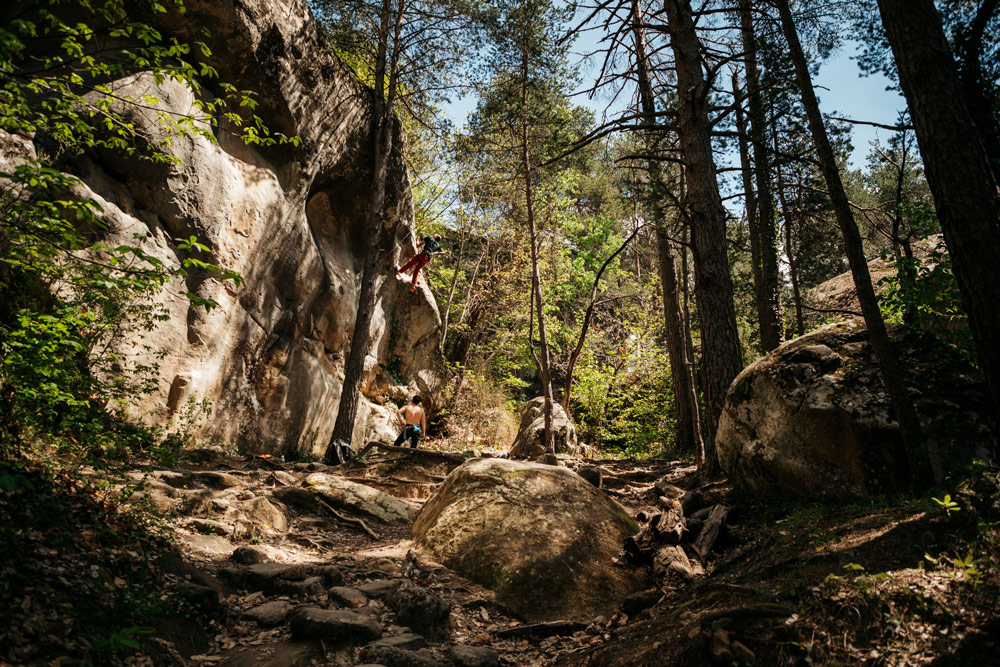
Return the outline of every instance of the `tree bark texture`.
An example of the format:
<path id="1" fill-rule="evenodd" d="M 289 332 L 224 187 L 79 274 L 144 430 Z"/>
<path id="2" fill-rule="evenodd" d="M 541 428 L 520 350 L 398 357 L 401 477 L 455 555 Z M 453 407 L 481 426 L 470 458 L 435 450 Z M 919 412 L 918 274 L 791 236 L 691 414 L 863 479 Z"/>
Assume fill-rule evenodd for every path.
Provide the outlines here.
<path id="1" fill-rule="evenodd" d="M 758 68 L 757 51 L 750 0 L 740 0 L 741 37 L 743 45 L 750 118 L 750 138 L 753 150 L 753 164 L 756 183 L 757 217 L 757 245 L 759 249 L 759 266 L 760 283 L 755 285 L 755 291 L 761 342 L 765 351 L 773 350 L 782 342 L 782 318 L 780 302 L 780 284 L 776 220 L 772 188 L 770 157 L 765 137 L 767 129 Z"/>
<path id="2" fill-rule="evenodd" d="M 665 0 L 664 6 L 667 17 L 679 93 L 677 115 L 680 148 L 684 159 L 686 188 L 683 203 L 691 225 L 695 275 L 695 293 L 700 321 L 705 409 L 706 471 L 713 472 L 718 466 L 714 438 L 729 386 L 743 366 L 733 299 L 733 287 L 729 270 L 726 231 L 726 212 L 721 201 L 711 143 L 712 129 L 709 119 L 708 83 L 703 72 L 699 40 L 696 33 L 689 0 Z"/>
<path id="3" fill-rule="evenodd" d="M 794 218 L 788 204 L 783 177 L 783 173 L 780 162 L 777 162 L 775 171 L 777 180 L 777 193 L 784 220 L 785 252 L 789 267 L 789 279 L 791 284 L 797 336 L 804 335 L 805 331 L 803 311 L 798 276 L 798 266 L 795 259 L 793 247 L 793 228 Z M 777 129 L 772 132 L 772 139 L 775 155 L 779 155 L 779 145 Z"/>
<path id="4" fill-rule="evenodd" d="M 1000 0 L 984 0 L 968 29 L 956 46 L 960 56 L 959 71 L 965 97 L 985 150 L 995 180 L 1000 184 L 1000 129 L 997 125 L 993 112 L 994 101 L 990 100 L 986 93 L 985 79 L 981 60 L 984 34 L 988 25 L 1000 7 Z"/>
<path id="5" fill-rule="evenodd" d="M 698 398 L 694 378 L 693 360 L 688 353 L 678 280 L 676 252 L 665 229 L 664 202 L 654 200 L 650 203 L 655 225 L 663 301 L 666 345 L 670 363 L 675 406 L 677 444 L 681 451 L 695 451 L 697 464 L 702 465 L 705 454 L 701 431 Z M 636 66 L 641 112 L 646 115 L 643 121 L 651 134 L 655 129 L 655 102 L 649 73 L 648 58 L 642 25 L 644 13 L 640 0 L 633 0 L 633 32 L 636 60 Z M 664 187 L 660 163 L 649 159 L 647 166 L 654 195 L 660 187 Z M 647 151 L 650 147 L 654 137 L 647 134 Z"/>
<path id="6" fill-rule="evenodd" d="M 766 316 L 766 309 L 762 308 L 762 293 L 763 281 L 762 274 L 760 236 L 757 218 L 757 207 L 756 190 L 753 178 L 753 166 L 751 161 L 747 127 L 743 107 L 740 101 L 742 92 L 739 86 L 738 74 L 734 72 L 732 76 L 732 88 L 735 106 L 735 119 L 741 170 L 741 180 L 744 188 L 745 210 L 747 219 L 750 248 L 752 277 L 754 285 L 755 303 L 758 314 L 758 323 L 760 330 L 761 346 L 764 347 L 763 321 Z"/>
<path id="7" fill-rule="evenodd" d="M 324 459 L 330 461 L 334 451 L 333 444 L 337 439 L 351 443 L 360 397 L 361 382 L 364 374 L 364 363 L 369 351 L 369 333 L 375 305 L 375 288 L 378 276 L 379 244 L 384 226 L 384 209 L 388 166 L 393 144 L 394 122 L 392 108 L 398 59 L 399 38 L 403 13 L 403 0 L 399 0 L 395 18 L 395 40 L 391 57 L 387 53 L 389 28 L 392 17 L 391 0 L 384 0 L 380 20 L 379 45 L 376 57 L 375 86 L 373 93 L 373 188 L 368 211 L 369 218 L 367 243 L 356 316 L 349 354 L 345 364 L 344 377 L 337 416 L 329 444 Z M 387 59 L 389 63 L 388 97 L 386 91 Z"/>
<path id="8" fill-rule="evenodd" d="M 918 417 L 903 380 L 901 368 L 892 349 L 877 302 L 862 244 L 862 240 L 841 179 L 834 152 L 828 137 L 809 73 L 807 61 L 799 39 L 787 0 L 776 0 L 783 31 L 787 40 L 809 126 L 836 219 L 841 229 L 844 246 L 873 349 L 900 428 L 903 444 L 898 453 L 899 462 L 909 473 L 911 482 L 915 471 L 908 453 L 921 451 L 923 441 Z M 937 478 L 941 471 L 935 468 L 934 473 Z M 932 467 L 938 468 L 931 456 Z"/>
<path id="9" fill-rule="evenodd" d="M 879 6 L 889 41 L 895 57 L 901 86 L 908 103 L 931 192 L 969 320 L 980 364 L 987 381 L 996 432 L 1000 438 L 1000 264 L 1000 195 L 983 144 L 975 140 L 977 127 L 964 99 L 957 69 L 932 0 L 879 0 Z"/>
<path id="10" fill-rule="evenodd" d="M 545 451 L 550 454 L 555 454 L 554 435 L 552 427 L 553 401 L 553 391 L 551 377 L 550 354 L 545 326 L 544 305 L 538 258 L 538 244 L 534 205 L 531 163 L 529 152 L 529 135 L 527 119 L 522 119 L 522 165 L 525 193 L 525 208 L 529 231 L 529 241 L 531 245 L 532 275 L 532 301 L 537 313 L 539 332 L 539 351 L 536 352 L 529 333 L 530 352 L 537 365 L 543 386 L 544 406 L 544 436 L 543 443 Z M 527 103 L 527 60 L 525 56 L 522 72 L 522 107 L 526 109 Z"/>

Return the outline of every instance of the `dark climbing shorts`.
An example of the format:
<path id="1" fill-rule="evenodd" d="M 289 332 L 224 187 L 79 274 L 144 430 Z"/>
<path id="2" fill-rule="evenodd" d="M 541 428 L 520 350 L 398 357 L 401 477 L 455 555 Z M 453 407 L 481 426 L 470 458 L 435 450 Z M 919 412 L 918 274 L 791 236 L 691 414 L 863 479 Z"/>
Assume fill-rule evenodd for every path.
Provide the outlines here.
<path id="1" fill-rule="evenodd" d="M 416 448 L 421 434 L 421 430 L 419 426 L 415 425 L 406 425 L 405 429 L 399 435 L 394 443 L 394 446 L 400 447 L 405 440 L 410 440 L 410 448 Z"/>

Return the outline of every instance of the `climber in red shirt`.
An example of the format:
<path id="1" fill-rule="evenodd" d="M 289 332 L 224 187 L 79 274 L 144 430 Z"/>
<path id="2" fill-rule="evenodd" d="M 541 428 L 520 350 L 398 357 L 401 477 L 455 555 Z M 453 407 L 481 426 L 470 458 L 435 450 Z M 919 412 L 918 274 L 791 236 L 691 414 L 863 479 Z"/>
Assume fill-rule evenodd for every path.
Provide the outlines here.
<path id="1" fill-rule="evenodd" d="M 420 270 L 428 263 L 435 254 L 439 254 L 444 252 L 440 245 L 441 235 L 436 233 L 433 237 L 429 236 L 423 238 L 423 250 L 414 256 L 403 266 L 396 269 L 396 275 L 403 273 L 412 267 L 415 267 L 412 276 L 412 283 L 411 292 L 415 291 Z"/>

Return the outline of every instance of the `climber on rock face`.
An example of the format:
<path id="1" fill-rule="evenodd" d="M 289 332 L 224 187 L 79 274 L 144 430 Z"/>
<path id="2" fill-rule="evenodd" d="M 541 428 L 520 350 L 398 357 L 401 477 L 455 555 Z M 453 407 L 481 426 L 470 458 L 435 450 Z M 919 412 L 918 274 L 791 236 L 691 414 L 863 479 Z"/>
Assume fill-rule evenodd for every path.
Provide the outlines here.
<path id="1" fill-rule="evenodd" d="M 426 431 L 426 416 L 424 410 L 420 405 L 421 399 L 420 395 L 415 395 L 412 399 L 411 404 L 400 408 L 397 412 L 397 416 L 403 429 L 393 445 L 397 447 L 402 445 L 405 440 L 410 440 L 410 448 L 416 448 L 420 435 Z"/>
<path id="2" fill-rule="evenodd" d="M 411 267 L 415 267 L 412 276 L 412 286 L 410 291 L 413 292 L 416 288 L 420 270 L 428 263 L 435 254 L 439 254 L 444 252 L 439 242 L 441 239 L 441 234 L 435 234 L 433 237 L 427 236 L 423 238 L 423 249 L 409 260 L 404 266 L 396 269 L 396 276 L 406 271 Z"/>

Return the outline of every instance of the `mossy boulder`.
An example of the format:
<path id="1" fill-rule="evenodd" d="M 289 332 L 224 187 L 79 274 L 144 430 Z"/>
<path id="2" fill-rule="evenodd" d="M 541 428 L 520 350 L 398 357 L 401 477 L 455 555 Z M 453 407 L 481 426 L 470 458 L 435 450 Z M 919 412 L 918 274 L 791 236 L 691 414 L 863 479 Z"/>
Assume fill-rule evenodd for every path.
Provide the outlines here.
<path id="1" fill-rule="evenodd" d="M 426 555 L 495 592 L 497 600 L 530 621 L 563 619 L 585 620 L 614 611 L 626 596 L 643 586 L 634 572 L 612 566 L 625 537 L 638 531 L 636 523 L 621 506 L 568 468 L 497 459 L 475 459 L 455 469 L 425 505 L 414 524 L 414 542 Z"/>

